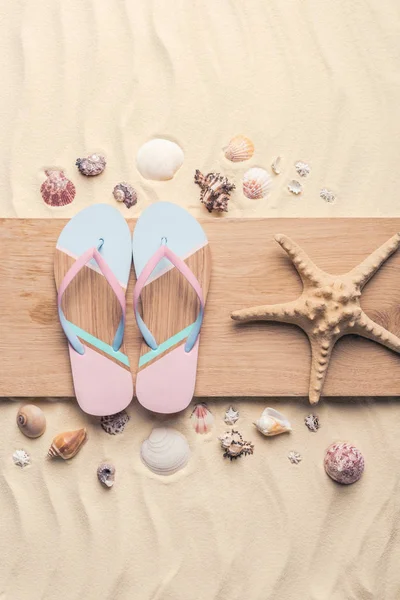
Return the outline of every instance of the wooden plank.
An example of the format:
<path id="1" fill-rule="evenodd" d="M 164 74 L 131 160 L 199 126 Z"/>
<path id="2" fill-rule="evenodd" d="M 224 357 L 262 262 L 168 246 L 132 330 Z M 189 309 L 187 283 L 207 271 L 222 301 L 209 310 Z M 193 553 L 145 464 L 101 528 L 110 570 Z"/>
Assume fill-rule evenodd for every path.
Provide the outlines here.
<path id="1" fill-rule="evenodd" d="M 320 267 L 333 273 L 345 272 L 353 267 L 400 229 L 400 219 L 273 219 L 257 220 L 203 219 L 202 223 L 209 239 L 212 256 L 212 275 L 201 340 L 196 395 L 217 397 L 230 396 L 307 396 L 310 361 L 310 349 L 305 335 L 294 326 L 269 323 L 238 325 L 231 321 L 229 312 L 242 307 L 294 299 L 301 291 L 300 281 L 291 263 L 273 239 L 275 233 L 285 233 L 297 241 Z M 53 266 L 55 244 L 65 220 L 2 220 L 0 225 L 0 396 L 74 396 L 66 342 L 57 318 Z M 324 396 L 377 396 L 400 395 L 400 356 L 370 341 L 350 336 L 337 343 L 324 389 Z M 400 335 L 400 252 L 396 252 L 366 286 L 361 305 L 371 317 L 396 334 Z M 128 293 L 128 313 L 126 345 L 135 374 L 139 356 L 140 340 L 131 307 L 134 279 L 133 270 Z"/>

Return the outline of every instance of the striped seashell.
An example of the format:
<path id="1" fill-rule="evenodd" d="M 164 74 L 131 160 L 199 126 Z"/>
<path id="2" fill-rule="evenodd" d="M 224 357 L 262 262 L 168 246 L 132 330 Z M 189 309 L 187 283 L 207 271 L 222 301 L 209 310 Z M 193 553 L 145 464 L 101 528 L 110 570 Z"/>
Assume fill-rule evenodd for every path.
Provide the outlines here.
<path id="1" fill-rule="evenodd" d="M 267 171 L 261 168 L 255 167 L 247 170 L 243 177 L 243 192 L 246 197 L 250 199 L 260 199 L 267 196 L 271 187 L 271 178 Z"/>
<path id="2" fill-rule="evenodd" d="M 60 207 L 68 205 L 74 200 L 76 192 L 74 184 L 69 180 L 67 178 L 62 170 L 44 170 L 47 178 L 41 186 L 41 194 L 44 201 L 47 205 L 54 207 Z"/>
<path id="3" fill-rule="evenodd" d="M 166 476 L 171 475 L 184 468 L 189 460 L 190 454 L 190 449 L 185 437 L 177 431 L 171 428 L 154 428 L 148 439 L 144 441 L 141 447 L 141 458 L 144 464 L 153 472 L 159 475 Z"/>
<path id="4" fill-rule="evenodd" d="M 253 156 L 254 152 L 254 145 L 252 141 L 248 138 L 242 135 L 238 135 L 231 139 L 227 147 L 223 148 L 225 156 L 227 159 L 233 162 L 240 162 L 248 160 Z"/>
<path id="5" fill-rule="evenodd" d="M 82 446 L 85 442 L 87 438 L 86 427 L 78 430 L 61 433 L 54 438 L 48 453 L 48 457 L 51 458 L 60 457 L 66 460 L 73 458 L 79 451 Z"/>

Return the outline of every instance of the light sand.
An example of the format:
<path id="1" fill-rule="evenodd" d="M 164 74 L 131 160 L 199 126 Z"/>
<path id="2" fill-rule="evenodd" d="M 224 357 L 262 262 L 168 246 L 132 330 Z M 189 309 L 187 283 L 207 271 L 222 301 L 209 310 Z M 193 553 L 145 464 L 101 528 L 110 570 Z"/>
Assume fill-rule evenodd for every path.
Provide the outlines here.
<path id="1" fill-rule="evenodd" d="M 120 207 L 125 216 L 137 216 L 144 207 L 157 200 L 177 201 L 198 216 L 205 212 L 199 201 L 199 188 L 192 182 L 195 169 L 222 171 L 239 185 L 231 200 L 230 216 L 399 216 L 398 181 L 400 118 L 399 53 L 400 13 L 396 2 L 325 0 L 168 2 L 164 0 L 115 2 L 78 0 L 14 1 L 2 6 L 0 49 L 2 59 L 0 195 L 0 217 L 68 217 L 93 202 L 115 202 L 110 194 L 115 183 L 125 180 L 137 187 L 139 204 L 131 210 Z M 399 408 L 396 401 L 348 403 L 323 402 L 318 409 L 323 428 L 311 434 L 302 423 L 310 408 L 302 401 L 269 403 L 282 409 L 292 422 L 294 433 L 266 440 L 250 424 L 267 403 L 242 400 L 235 403 L 241 414 L 238 427 L 255 445 L 255 454 L 232 464 L 223 459 L 215 437 L 224 431 L 222 417 L 230 402 L 209 403 L 217 422 L 211 435 L 200 437 L 190 428 L 189 409 L 180 417 L 161 419 L 147 414 L 135 401 L 129 409 L 132 418 L 123 436 L 109 437 L 71 402 L 40 401 L 46 412 L 49 428 L 41 440 L 25 440 L 14 423 L 19 403 L 3 402 L 0 447 L 0 598 L 6 600 L 396 600 L 400 597 L 399 549 Z M 165 480 L 148 472 L 139 459 L 140 443 L 160 420 L 186 433 L 193 453 L 187 469 Z M 179 142 L 185 153 L 185 163 L 172 182 L 147 182 L 136 171 L 135 156 L 140 144 L 157 135 Z M 365 454 L 366 470 L 363 480 L 351 487 L 336 486 L 322 471 L 323 450 L 338 438 L 354 442 Z M 240 177 L 248 167 L 269 165 L 279 153 L 283 158 L 283 170 L 267 200 L 249 201 L 241 194 Z M 47 167 L 62 167 L 78 188 L 75 202 L 67 208 L 52 209 L 43 204 L 39 191 Z M 47 462 L 43 458 L 55 432 L 87 424 L 90 441 L 71 463 Z M 224 159 L 221 149 L 236 132 L 251 136 L 257 149 L 249 164 L 232 164 Z M 108 168 L 98 179 L 84 179 L 76 171 L 75 159 L 92 151 L 105 152 Z M 290 196 L 285 186 L 295 176 L 294 161 L 307 160 L 313 168 L 301 197 Z M 118 482 L 110 492 L 99 487 L 94 471 L 104 458 L 115 461 Z M 23 471 L 12 465 L 11 453 L 20 446 L 32 454 L 32 466 Z M 333 205 L 318 198 L 321 186 L 331 188 L 338 197 Z M 304 455 L 301 465 L 291 465 L 286 456 L 292 448 Z"/>

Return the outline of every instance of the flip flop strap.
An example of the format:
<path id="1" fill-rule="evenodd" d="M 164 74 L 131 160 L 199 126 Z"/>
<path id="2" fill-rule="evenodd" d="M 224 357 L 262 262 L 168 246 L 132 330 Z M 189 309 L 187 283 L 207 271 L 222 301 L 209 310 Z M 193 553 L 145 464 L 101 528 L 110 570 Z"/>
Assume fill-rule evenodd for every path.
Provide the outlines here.
<path id="1" fill-rule="evenodd" d="M 80 341 L 63 312 L 61 307 L 62 297 L 67 287 L 79 272 L 91 259 L 95 260 L 104 276 L 115 294 L 118 300 L 122 310 L 122 315 L 112 346 L 113 350 L 117 352 L 121 346 L 124 332 L 126 311 L 125 294 L 116 277 L 106 262 L 97 249 L 94 247 L 86 251 L 78 258 L 65 275 L 58 290 L 58 313 L 61 324 L 65 334 L 70 344 L 82 356 L 85 352 L 84 346 Z"/>
<path id="2" fill-rule="evenodd" d="M 138 310 L 138 302 L 142 291 L 148 279 L 157 265 L 163 258 L 167 258 L 180 272 L 187 280 L 193 288 L 199 298 L 200 304 L 200 310 L 197 319 L 193 324 L 187 339 L 185 346 L 185 352 L 190 352 L 196 342 L 199 335 L 203 319 L 204 311 L 204 303 L 202 289 L 198 281 L 186 263 L 182 260 L 170 249 L 165 245 L 161 245 L 154 255 L 149 259 L 137 280 L 134 292 L 134 302 L 133 302 L 136 319 L 139 329 L 146 343 L 152 350 L 156 350 L 158 347 L 156 340 L 145 324 Z"/>

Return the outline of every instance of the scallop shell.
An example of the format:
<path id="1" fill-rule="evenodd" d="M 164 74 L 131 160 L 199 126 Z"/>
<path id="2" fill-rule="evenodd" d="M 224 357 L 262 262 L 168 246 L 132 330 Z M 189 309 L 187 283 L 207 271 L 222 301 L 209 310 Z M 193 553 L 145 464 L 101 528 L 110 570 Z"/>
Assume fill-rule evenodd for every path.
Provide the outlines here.
<path id="1" fill-rule="evenodd" d="M 48 453 L 48 457 L 52 458 L 56 457 L 60 457 L 66 460 L 73 458 L 78 452 L 86 440 L 87 438 L 86 428 L 61 433 L 54 438 Z"/>
<path id="2" fill-rule="evenodd" d="M 338 442 L 333 444 L 327 449 L 324 461 L 325 471 L 333 480 L 346 485 L 351 484 L 359 480 L 364 470 L 364 458 L 360 451 L 354 446 L 345 442 Z"/>
<path id="3" fill-rule="evenodd" d="M 267 196 L 271 187 L 271 178 L 267 171 L 261 168 L 255 167 L 247 170 L 243 177 L 243 192 L 246 197 L 250 199 L 260 199 Z"/>
<path id="4" fill-rule="evenodd" d="M 193 427 L 196 433 L 202 434 L 207 433 L 211 429 L 214 422 L 214 418 L 212 414 L 205 403 L 200 403 L 195 405 L 195 406 L 190 417 Z"/>
<path id="5" fill-rule="evenodd" d="M 291 180 L 288 185 L 288 190 L 292 193 L 296 195 L 300 194 L 302 191 L 302 186 L 299 182 L 295 180 Z"/>
<path id="6" fill-rule="evenodd" d="M 16 466 L 18 466 L 22 468 L 30 464 L 30 458 L 29 454 L 25 451 L 21 449 L 22 450 L 16 450 L 13 454 L 13 460 Z"/>
<path id="7" fill-rule="evenodd" d="M 110 463 L 103 463 L 98 466 L 97 472 L 97 476 L 101 484 L 107 488 L 111 488 L 115 482 L 115 466 Z"/>
<path id="8" fill-rule="evenodd" d="M 63 170 L 44 170 L 47 178 L 41 186 L 41 194 L 44 201 L 47 205 L 54 207 L 59 207 L 68 205 L 74 200 L 76 192 L 75 186 L 64 174 Z"/>
<path id="9" fill-rule="evenodd" d="M 281 158 L 279 155 L 273 162 L 271 166 L 272 171 L 277 175 L 279 175 L 281 172 L 280 168 L 281 162 Z"/>
<path id="10" fill-rule="evenodd" d="M 183 435 L 171 428 L 154 428 L 148 439 L 144 441 L 141 447 L 141 458 L 144 464 L 153 472 L 159 475 L 166 476 L 171 475 L 185 467 L 190 457 L 190 451 L 188 443 Z"/>
<path id="11" fill-rule="evenodd" d="M 261 416 L 254 424 L 259 431 L 265 436 L 273 436 L 278 435 L 282 433 L 289 432 L 292 430 L 290 423 L 284 415 L 277 411 L 273 409 L 268 407 L 263 412 Z"/>
<path id="12" fill-rule="evenodd" d="M 227 425 L 234 425 L 239 418 L 239 411 L 237 411 L 232 407 L 234 406 L 230 406 L 228 410 L 225 413 L 225 415 L 224 420 Z"/>
<path id="13" fill-rule="evenodd" d="M 24 435 L 30 438 L 36 438 L 41 436 L 44 432 L 46 428 L 46 419 L 42 410 L 36 406 L 28 403 L 20 408 L 17 415 L 17 423 L 20 430 Z"/>
<path id="14" fill-rule="evenodd" d="M 113 197 L 119 202 L 123 202 L 129 209 L 137 203 L 137 194 L 134 188 L 129 184 L 125 182 L 121 182 L 114 187 L 113 192 Z"/>
<path id="15" fill-rule="evenodd" d="M 137 167 L 141 175 L 146 179 L 150 180 L 163 181 L 172 179 L 177 171 L 182 166 L 184 159 L 184 153 L 178 144 L 169 140 L 156 138 L 147 142 L 138 150 L 137 157 Z"/>
<path id="16" fill-rule="evenodd" d="M 75 163 L 79 170 L 82 175 L 90 177 L 99 175 L 103 172 L 106 166 L 106 161 L 105 157 L 99 154 L 92 154 L 84 158 L 78 158 Z"/>
<path id="17" fill-rule="evenodd" d="M 231 139 L 227 147 L 223 148 L 225 156 L 229 161 L 235 162 L 240 162 L 245 161 L 249 159 L 253 156 L 254 152 L 254 144 L 249 138 L 242 135 L 237 135 Z"/>

